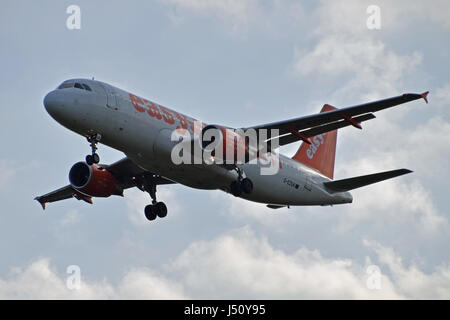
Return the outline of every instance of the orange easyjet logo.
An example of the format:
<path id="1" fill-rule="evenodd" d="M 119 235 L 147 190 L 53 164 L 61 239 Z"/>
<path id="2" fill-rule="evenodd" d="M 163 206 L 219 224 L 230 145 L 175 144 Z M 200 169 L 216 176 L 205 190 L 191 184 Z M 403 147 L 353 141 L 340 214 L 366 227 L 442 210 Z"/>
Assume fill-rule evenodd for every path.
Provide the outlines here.
<path id="1" fill-rule="evenodd" d="M 326 134 L 319 134 L 312 139 L 312 142 L 306 152 L 307 156 L 309 159 L 313 159 L 313 158 L 317 151 L 321 144 L 322 145 L 324 142 L 324 135 Z"/>
<path id="2" fill-rule="evenodd" d="M 141 113 L 147 113 L 150 117 L 165 121 L 168 125 L 174 125 L 177 121 L 179 125 L 175 128 L 180 132 L 178 133 L 183 134 L 185 130 L 187 130 L 189 125 L 190 129 L 194 132 L 199 129 L 194 126 L 194 122 L 186 116 L 175 111 L 150 101 L 144 98 L 141 98 L 133 94 L 129 93 L 129 97 L 131 102 L 136 110 Z"/>

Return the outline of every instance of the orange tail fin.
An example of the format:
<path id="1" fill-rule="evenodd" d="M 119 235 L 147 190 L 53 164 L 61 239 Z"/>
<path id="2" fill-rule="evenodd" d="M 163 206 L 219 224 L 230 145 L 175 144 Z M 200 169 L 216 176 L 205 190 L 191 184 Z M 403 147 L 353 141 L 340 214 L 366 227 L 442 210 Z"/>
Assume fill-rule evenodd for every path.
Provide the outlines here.
<path id="1" fill-rule="evenodd" d="M 292 159 L 304 164 L 309 167 L 318 171 L 329 178 L 333 179 L 334 170 L 337 135 L 337 130 L 336 130 L 325 133 L 310 138 L 311 144 L 303 142 L 297 152 Z M 325 104 L 320 113 L 337 109 L 331 105 Z"/>

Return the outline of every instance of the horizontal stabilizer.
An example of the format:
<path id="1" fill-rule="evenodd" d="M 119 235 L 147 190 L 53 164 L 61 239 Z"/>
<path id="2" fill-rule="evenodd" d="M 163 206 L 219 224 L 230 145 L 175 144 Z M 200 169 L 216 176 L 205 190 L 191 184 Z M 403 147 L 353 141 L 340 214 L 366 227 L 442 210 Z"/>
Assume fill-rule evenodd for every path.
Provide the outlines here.
<path id="1" fill-rule="evenodd" d="M 325 187 L 331 191 L 331 193 L 342 192 L 348 191 L 385 180 L 406 174 L 413 172 L 407 169 L 400 169 L 378 173 L 351 178 L 333 181 L 324 183 Z"/>

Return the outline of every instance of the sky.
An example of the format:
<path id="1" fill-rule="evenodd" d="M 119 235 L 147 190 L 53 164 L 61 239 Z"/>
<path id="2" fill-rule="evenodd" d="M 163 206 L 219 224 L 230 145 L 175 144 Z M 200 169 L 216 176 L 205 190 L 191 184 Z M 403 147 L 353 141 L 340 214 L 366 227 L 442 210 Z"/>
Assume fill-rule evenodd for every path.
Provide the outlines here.
<path id="1" fill-rule="evenodd" d="M 0 299 L 38 299 L 221 299 L 450 299 L 450 211 L 448 206 L 450 143 L 450 42 L 449 1 L 406 1 L 172 0 L 126 1 L 3 1 L 0 14 L 0 142 Z M 67 184 L 69 167 L 91 151 L 85 139 L 59 125 L 44 110 L 42 98 L 66 78 L 94 77 L 209 123 L 243 127 L 317 113 L 326 102 L 340 108 L 410 92 L 430 91 L 428 104 L 416 101 L 377 113 L 377 119 L 364 123 L 362 132 L 351 127 L 339 130 L 335 174 L 336 179 L 401 168 L 414 170 L 412 174 L 353 191 L 354 204 L 329 207 L 297 207 L 275 210 L 216 191 L 201 191 L 178 185 L 159 186 L 157 197 L 168 205 L 169 216 L 149 223 L 142 212 L 151 197 L 136 189 L 125 191 L 125 198 L 94 199 L 94 206 L 75 199 L 49 204 L 45 212 L 33 198 Z M 80 6 L 80 29 L 67 29 L 68 6 Z M 119 151 L 100 145 L 98 150 L 104 164 L 123 158 Z M 379 29 L 368 29 L 368 6 L 375 5 L 380 9 Z M 299 145 L 291 144 L 280 151 L 292 157 Z M 76 287 L 69 285 L 79 275 Z"/>

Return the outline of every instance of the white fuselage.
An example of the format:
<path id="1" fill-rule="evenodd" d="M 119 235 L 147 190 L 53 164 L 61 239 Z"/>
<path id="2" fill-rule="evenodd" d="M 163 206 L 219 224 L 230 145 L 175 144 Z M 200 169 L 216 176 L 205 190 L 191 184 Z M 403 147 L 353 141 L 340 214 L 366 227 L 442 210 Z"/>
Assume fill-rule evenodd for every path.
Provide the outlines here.
<path id="1" fill-rule="evenodd" d="M 82 90 L 75 88 L 58 89 L 50 92 L 45 98 L 46 109 L 54 119 L 67 128 L 83 136 L 99 132 L 102 136 L 101 143 L 123 152 L 138 165 L 144 169 L 186 186 L 202 189 L 220 189 L 229 193 L 230 182 L 237 180 L 237 172 L 216 164 L 185 164 L 175 165 L 171 159 L 171 150 L 176 142 L 171 141 L 171 133 L 177 128 L 185 128 L 193 135 L 191 124 L 194 119 L 167 108 L 161 107 L 173 116 L 168 122 L 163 113 L 160 119 L 147 110 L 140 110 L 134 106 L 130 98 L 130 93 L 99 81 L 82 79 L 81 81 L 89 85 L 93 91 Z M 279 167 L 276 173 L 271 175 L 261 174 L 262 165 L 259 161 L 255 164 L 245 164 L 241 167 L 245 176 L 253 180 L 253 191 L 249 194 L 243 194 L 243 198 L 257 202 L 278 205 L 332 205 L 352 202 L 352 195 L 348 192 L 330 194 L 322 184 L 330 179 L 296 161 L 282 155 L 278 155 L 279 161 L 272 160 L 270 165 Z"/>

